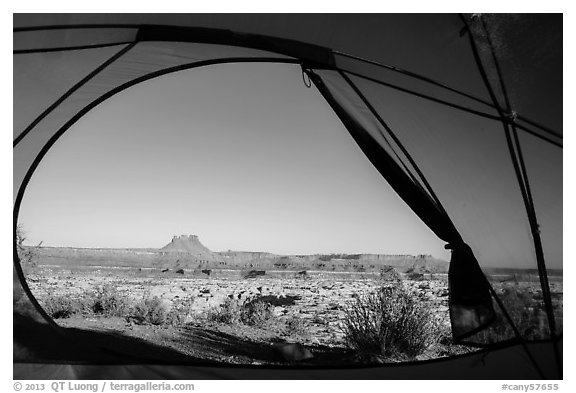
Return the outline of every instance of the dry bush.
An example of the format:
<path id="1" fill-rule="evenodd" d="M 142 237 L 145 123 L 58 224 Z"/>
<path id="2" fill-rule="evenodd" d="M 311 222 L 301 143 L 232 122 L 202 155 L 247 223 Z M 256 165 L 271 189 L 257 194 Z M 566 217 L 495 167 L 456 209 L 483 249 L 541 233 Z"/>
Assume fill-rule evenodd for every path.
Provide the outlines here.
<path id="1" fill-rule="evenodd" d="M 77 297 L 73 298 L 68 294 L 55 295 L 53 290 L 39 300 L 46 313 L 55 319 L 68 318 L 74 315 L 111 317 L 123 317 L 138 324 L 167 325 L 178 326 L 184 324 L 190 313 L 195 298 L 191 297 L 175 300 L 170 308 L 159 298 L 146 295 L 134 303 L 129 301 L 128 297 L 123 295 L 117 288 L 110 284 L 97 287 L 95 290 L 87 291 Z"/>
<path id="2" fill-rule="evenodd" d="M 84 310 L 96 315 L 111 316 L 123 316 L 129 308 L 129 303 L 126 296 L 125 296 L 114 286 L 110 284 L 99 286 L 93 291 L 87 293 L 84 297 Z"/>
<path id="3" fill-rule="evenodd" d="M 73 298 L 68 294 L 60 294 L 56 295 L 53 291 L 49 291 L 46 296 L 42 297 L 39 301 L 48 315 L 55 319 L 68 318 L 74 315 L 97 315 L 109 317 L 112 316 L 122 316 L 128 308 L 128 304 L 126 298 L 120 294 L 116 288 L 110 285 L 105 285 L 96 288 L 95 290 L 85 292 L 81 295 Z"/>
<path id="4" fill-rule="evenodd" d="M 238 300 L 227 299 L 217 308 L 212 308 L 206 311 L 203 316 L 208 322 L 227 324 L 232 324 L 237 323 L 241 321 L 240 317 L 242 304 Z"/>
<path id="5" fill-rule="evenodd" d="M 57 295 L 52 291 L 39 300 L 42 307 L 51 318 L 56 319 L 68 318 L 80 312 L 82 308 L 80 302 L 71 298 L 67 295 Z"/>
<path id="6" fill-rule="evenodd" d="M 166 323 L 168 319 L 169 309 L 167 305 L 157 296 L 153 297 L 149 295 L 143 297 L 140 301 L 136 302 L 132 307 L 127 318 L 128 319 L 139 324 L 143 324 L 162 325 Z"/>
<path id="7" fill-rule="evenodd" d="M 37 267 L 38 255 L 37 248 L 41 245 L 35 246 L 23 246 L 26 239 L 25 232 L 22 226 L 18 225 L 16 229 L 16 245 L 18 257 L 20 261 L 20 264 L 25 275 L 28 275 L 33 269 Z"/>
<path id="8" fill-rule="evenodd" d="M 228 299 L 217 308 L 211 309 L 204 313 L 204 318 L 210 322 L 226 324 L 241 324 L 259 327 L 265 327 L 268 325 L 272 325 L 278 322 L 276 317 L 273 312 L 274 306 L 267 302 L 256 297 L 251 299 L 242 300 Z"/>
<path id="9" fill-rule="evenodd" d="M 427 349 L 436 343 L 440 326 L 425 304 L 421 303 L 415 295 L 409 292 L 400 284 L 387 287 L 382 287 L 375 292 L 357 297 L 355 302 L 345 309 L 345 316 L 343 322 L 343 329 L 346 345 L 361 354 L 382 356 L 386 358 L 409 359 L 421 354 Z"/>
<path id="10" fill-rule="evenodd" d="M 257 299 L 250 302 L 245 303 L 242 308 L 241 319 L 244 324 L 249 325 L 263 327 L 269 323 L 276 319 L 273 311 L 274 307 L 269 303 L 261 301 Z"/>

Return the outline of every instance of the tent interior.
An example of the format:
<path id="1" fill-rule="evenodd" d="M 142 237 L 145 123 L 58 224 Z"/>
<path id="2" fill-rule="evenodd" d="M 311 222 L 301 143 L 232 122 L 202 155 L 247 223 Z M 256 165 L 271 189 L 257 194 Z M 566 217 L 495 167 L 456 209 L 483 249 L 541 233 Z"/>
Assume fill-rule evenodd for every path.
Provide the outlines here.
<path id="1" fill-rule="evenodd" d="M 14 14 L 13 224 L 14 228 L 14 379 L 210 379 L 214 378 L 281 379 L 562 379 L 562 271 L 563 265 L 562 190 L 562 14 L 474 14 L 337 14 Z M 298 107 L 299 112 L 267 116 L 293 128 L 293 135 L 218 135 L 217 126 L 192 151 L 193 139 L 175 133 L 170 149 L 186 149 L 201 157 L 205 144 L 253 147 L 244 154 L 257 163 L 248 169 L 272 167 L 285 151 L 302 156 L 294 180 L 312 176 L 305 154 L 336 146 L 338 137 L 358 154 L 365 166 L 430 238 L 445 248 L 446 270 L 401 271 L 416 289 L 426 285 L 425 277 L 441 276 L 446 288 L 444 301 L 450 343 L 460 350 L 431 358 L 399 357 L 395 362 L 341 362 L 350 352 L 333 352 L 292 344 L 285 347 L 304 353 L 281 364 L 266 361 L 242 364 L 194 358 L 178 350 L 121 334 L 63 325 L 34 288 L 47 280 L 37 273 L 31 274 L 28 262 L 49 254 L 53 260 L 64 260 L 58 250 L 24 243 L 20 228 L 30 216 L 47 217 L 40 209 L 28 210 L 29 198 L 49 199 L 48 191 L 33 192 L 56 156 L 66 154 L 72 159 L 60 169 L 76 185 L 82 180 L 73 178 L 93 147 L 93 169 L 118 183 L 109 187 L 110 205 L 121 198 L 122 168 L 113 166 L 114 146 L 130 146 L 144 157 L 164 148 L 160 138 L 151 140 L 155 150 L 147 152 L 142 140 L 172 134 L 160 128 L 181 116 L 193 123 L 205 112 L 221 121 L 232 115 L 231 124 L 255 118 L 246 112 L 254 91 L 237 100 L 238 109 L 218 112 L 219 100 L 202 109 L 192 94 L 178 97 L 160 93 L 164 83 L 185 84 L 189 91 L 225 90 L 227 72 L 237 72 L 239 84 L 262 86 L 262 102 L 255 110 L 265 117 L 272 107 Z M 98 130 L 98 114 L 113 111 L 121 100 L 149 98 L 148 107 L 141 101 L 129 115 L 135 118 L 147 107 L 142 124 L 155 121 L 154 102 L 169 109 L 155 135 Z M 173 248 L 185 241 L 207 260 L 197 267 L 199 276 L 217 272 L 215 255 L 192 238 L 172 240 Z M 307 136 L 297 125 L 316 116 L 328 118 L 330 132 Z M 74 150 L 72 140 L 82 129 L 90 138 L 84 154 Z M 338 154 L 335 147 L 318 165 L 335 168 Z M 258 156 L 270 137 L 279 144 L 273 154 Z M 316 101 L 290 102 L 292 88 Z M 352 171 L 340 175 L 342 189 L 357 180 Z M 309 186 L 328 189 L 338 178 L 321 183 L 321 173 Z M 235 168 L 221 166 L 229 182 L 244 163 Z M 44 223 L 47 233 L 56 229 L 57 213 Z M 246 198 L 267 197 L 263 190 L 250 188 Z M 287 182 L 284 195 L 308 185 Z M 312 216 L 327 207 L 319 203 L 302 214 Z M 178 168 L 180 155 L 167 153 L 169 164 Z M 363 196 L 350 196 L 349 205 L 365 205 Z M 343 255 L 324 257 L 327 264 L 353 257 Z M 287 78 L 285 89 L 266 78 Z M 167 258 L 181 258 L 180 251 L 162 253 Z M 207 193 L 206 197 L 226 201 L 226 196 Z M 304 261 L 296 273 L 310 270 Z M 283 352 L 283 343 L 269 345 Z M 142 244 L 140 252 L 155 253 Z M 252 341 L 243 351 L 256 349 Z M 325 249 L 326 254 L 346 251 Z M 244 192 L 240 181 L 236 194 Z M 314 236 L 303 230 L 302 238 Z"/>

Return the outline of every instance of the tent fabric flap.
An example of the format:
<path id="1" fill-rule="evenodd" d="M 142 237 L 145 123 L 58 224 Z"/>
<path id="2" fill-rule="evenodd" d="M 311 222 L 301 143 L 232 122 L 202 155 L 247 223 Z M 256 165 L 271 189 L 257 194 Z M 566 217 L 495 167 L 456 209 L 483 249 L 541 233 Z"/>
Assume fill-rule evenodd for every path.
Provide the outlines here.
<path id="1" fill-rule="evenodd" d="M 493 322 L 496 315 L 493 306 L 488 283 L 469 245 L 461 243 L 454 247 L 451 258 L 449 272 L 450 317 L 451 321 L 453 338 L 457 342 L 486 327 Z"/>

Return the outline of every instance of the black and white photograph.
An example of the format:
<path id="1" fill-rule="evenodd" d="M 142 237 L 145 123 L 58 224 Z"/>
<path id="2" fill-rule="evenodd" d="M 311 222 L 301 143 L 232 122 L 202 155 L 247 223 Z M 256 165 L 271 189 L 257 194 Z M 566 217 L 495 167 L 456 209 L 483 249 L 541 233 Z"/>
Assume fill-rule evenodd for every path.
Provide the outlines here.
<path id="1" fill-rule="evenodd" d="M 210 379 L 293 380 L 563 380 L 563 13 L 226 13 L 40 14 L 14 13 L 13 22 L 13 380 L 206 380 Z"/>

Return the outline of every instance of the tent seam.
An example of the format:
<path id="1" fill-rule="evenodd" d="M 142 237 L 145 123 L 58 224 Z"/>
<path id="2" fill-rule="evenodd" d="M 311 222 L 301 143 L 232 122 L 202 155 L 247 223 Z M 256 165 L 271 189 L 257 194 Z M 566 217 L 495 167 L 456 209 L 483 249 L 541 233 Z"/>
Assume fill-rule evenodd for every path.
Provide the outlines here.
<path id="1" fill-rule="evenodd" d="M 51 113 L 63 102 L 74 93 L 98 74 L 123 55 L 135 46 L 138 42 L 133 42 L 122 49 L 109 58 L 69 89 L 29 124 L 13 141 L 13 148 L 17 146 L 39 123 Z"/>

